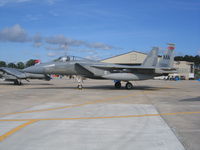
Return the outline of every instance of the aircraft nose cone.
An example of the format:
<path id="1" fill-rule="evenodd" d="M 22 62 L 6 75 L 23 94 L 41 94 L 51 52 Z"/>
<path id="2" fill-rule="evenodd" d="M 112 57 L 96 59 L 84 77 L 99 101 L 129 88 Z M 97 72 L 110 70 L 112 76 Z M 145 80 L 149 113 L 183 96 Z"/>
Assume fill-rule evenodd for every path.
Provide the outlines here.
<path id="1" fill-rule="evenodd" d="M 24 71 L 28 73 L 42 74 L 44 74 L 44 68 L 40 66 L 30 66 L 32 67 L 25 68 Z"/>

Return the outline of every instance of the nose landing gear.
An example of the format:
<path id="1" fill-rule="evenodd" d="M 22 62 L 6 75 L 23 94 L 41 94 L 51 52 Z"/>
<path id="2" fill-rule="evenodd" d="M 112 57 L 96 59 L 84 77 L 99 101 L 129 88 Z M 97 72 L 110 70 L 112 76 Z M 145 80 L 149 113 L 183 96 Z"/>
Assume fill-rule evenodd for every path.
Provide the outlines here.
<path id="1" fill-rule="evenodd" d="M 77 79 L 78 84 L 77 88 L 79 89 L 83 89 L 83 78 L 80 76 L 75 76 L 76 81 Z"/>

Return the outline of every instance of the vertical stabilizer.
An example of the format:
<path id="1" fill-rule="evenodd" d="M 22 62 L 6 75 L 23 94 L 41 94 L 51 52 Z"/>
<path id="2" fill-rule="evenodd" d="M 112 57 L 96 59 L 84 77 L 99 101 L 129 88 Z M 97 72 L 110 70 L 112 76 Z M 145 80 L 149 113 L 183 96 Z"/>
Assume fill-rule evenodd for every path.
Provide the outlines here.
<path id="1" fill-rule="evenodd" d="M 146 67 L 149 67 L 156 66 L 158 59 L 158 52 L 159 48 L 157 47 L 153 47 L 152 49 L 145 59 L 142 65 Z"/>
<path id="2" fill-rule="evenodd" d="M 174 54 L 175 44 L 170 44 L 172 43 L 168 44 L 167 50 L 160 60 L 158 64 L 158 67 L 162 67 L 173 68 L 174 58 Z"/>

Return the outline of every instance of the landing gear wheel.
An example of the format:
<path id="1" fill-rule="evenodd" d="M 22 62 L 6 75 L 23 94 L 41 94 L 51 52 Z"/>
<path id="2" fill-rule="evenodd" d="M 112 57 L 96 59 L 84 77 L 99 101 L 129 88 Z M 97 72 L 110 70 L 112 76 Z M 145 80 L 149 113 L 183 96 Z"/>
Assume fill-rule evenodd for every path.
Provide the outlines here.
<path id="1" fill-rule="evenodd" d="M 115 88 L 120 89 L 121 87 L 121 82 L 116 82 L 115 84 Z"/>
<path id="2" fill-rule="evenodd" d="M 78 84 L 77 88 L 80 89 L 84 88 L 83 87 L 83 77 L 79 76 L 74 76 L 78 83 Z"/>
<path id="3" fill-rule="evenodd" d="M 82 85 L 77 85 L 79 86 L 76 88 L 81 89 L 84 87 Z"/>
<path id="4" fill-rule="evenodd" d="M 15 80 L 14 83 L 14 85 L 19 85 L 19 81 L 17 80 Z"/>
<path id="5" fill-rule="evenodd" d="M 17 80 L 15 80 L 14 83 L 14 85 L 22 85 L 22 82 Z"/>
<path id="6" fill-rule="evenodd" d="M 15 80 L 14 83 L 14 85 L 18 85 L 18 80 Z"/>
<path id="7" fill-rule="evenodd" d="M 125 88 L 126 86 L 126 89 L 131 90 L 129 89 L 133 89 L 133 87 L 132 83 L 128 82 L 127 81 Z"/>

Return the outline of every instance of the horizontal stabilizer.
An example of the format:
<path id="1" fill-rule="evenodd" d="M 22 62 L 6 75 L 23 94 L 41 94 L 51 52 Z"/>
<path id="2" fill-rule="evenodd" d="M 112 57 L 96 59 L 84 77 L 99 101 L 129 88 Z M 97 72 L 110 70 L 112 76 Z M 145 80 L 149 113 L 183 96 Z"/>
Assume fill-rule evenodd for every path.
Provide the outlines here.
<path id="1" fill-rule="evenodd" d="M 0 70 L 10 75 L 12 75 L 20 79 L 25 79 L 26 78 L 26 74 L 22 72 L 21 72 L 18 70 L 14 68 L 11 68 L 1 67 Z"/>

